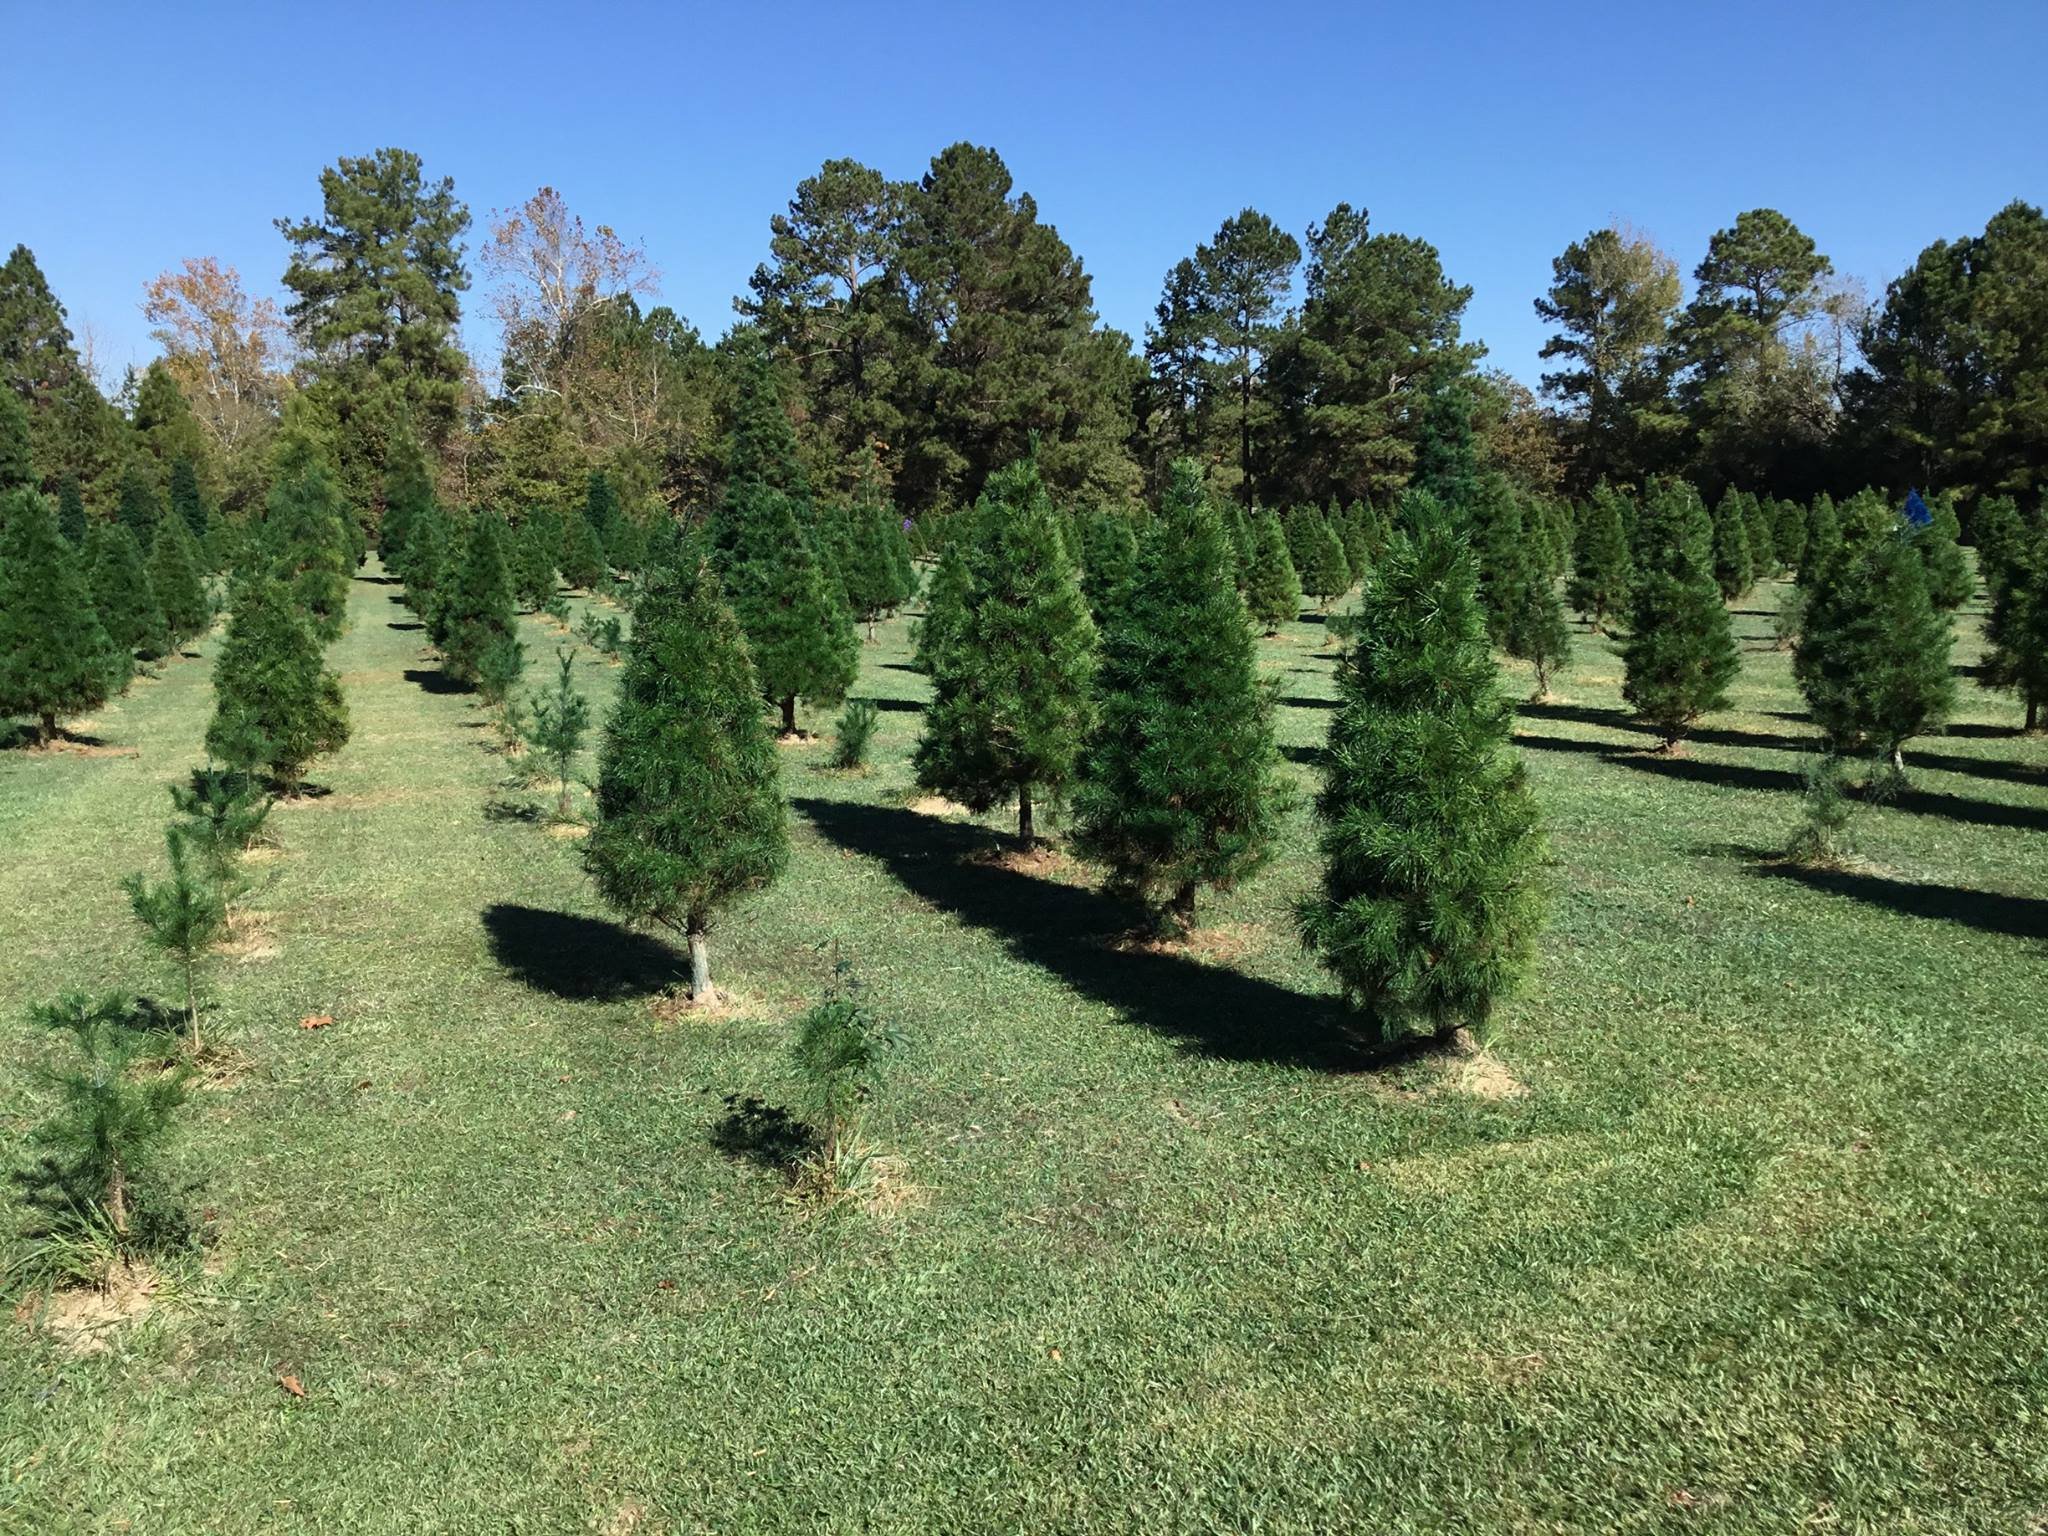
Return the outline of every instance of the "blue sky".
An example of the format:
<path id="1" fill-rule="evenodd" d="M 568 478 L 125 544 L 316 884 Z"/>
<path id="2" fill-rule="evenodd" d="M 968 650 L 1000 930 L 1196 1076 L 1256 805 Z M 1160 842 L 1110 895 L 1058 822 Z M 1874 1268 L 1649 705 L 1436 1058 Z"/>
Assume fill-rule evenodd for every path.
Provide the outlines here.
<path id="1" fill-rule="evenodd" d="M 32 247 L 76 322 L 90 322 L 113 369 L 153 353 L 137 306 L 143 281 L 187 256 L 210 254 L 237 265 L 253 288 L 274 292 L 285 250 L 271 220 L 315 211 L 318 170 L 339 155 L 401 144 L 450 176 L 479 219 L 552 183 L 578 212 L 644 242 L 664 274 L 663 297 L 714 338 L 766 247 L 768 219 L 824 158 L 848 155 L 907 178 L 953 140 L 991 143 L 1088 265 L 1105 320 L 1139 335 L 1169 266 L 1247 203 L 1299 233 L 1341 199 L 1370 208 L 1374 226 L 1431 239 L 1454 278 L 1475 288 L 1468 324 L 1498 365 L 1534 382 L 1544 331 L 1530 309 L 1563 245 L 1618 216 L 1652 235 L 1690 271 L 1710 234 L 1747 207 L 1778 206 L 1875 295 L 1932 238 L 1970 233 L 2013 197 L 2048 202 L 2048 3 L 1662 5 L 1162 5 L 574 6 L 51 6 L 6 0 L 6 36 L 21 47 L 0 90 L 0 244 Z M 489 346 L 475 294 L 466 337 Z"/>

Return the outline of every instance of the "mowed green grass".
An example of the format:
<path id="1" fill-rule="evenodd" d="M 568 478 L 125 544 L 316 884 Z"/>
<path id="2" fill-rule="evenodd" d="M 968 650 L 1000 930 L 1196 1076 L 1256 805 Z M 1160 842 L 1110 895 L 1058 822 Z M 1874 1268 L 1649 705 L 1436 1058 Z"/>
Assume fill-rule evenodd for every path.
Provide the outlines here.
<path id="1" fill-rule="evenodd" d="M 1957 732 L 1915 745 L 1912 796 L 1859 818 L 1864 867 L 1792 879 L 1758 861 L 1795 822 L 1803 722 L 1786 655 L 1768 650 L 1773 588 L 1738 606 L 1746 665 L 1734 702 L 1677 758 L 1655 757 L 1618 713 L 1620 663 L 1596 636 L 1521 733 L 1554 846 L 1555 909 L 1535 976 L 1503 1014 L 1490 1068 L 1430 1059 L 1372 1069 L 1346 1048 L 1327 980 L 1291 939 L 1290 905 L 1316 878 L 1307 796 L 1333 690 L 1322 625 L 1304 621 L 1264 647 L 1298 802 L 1272 866 L 1205 909 L 1189 952 L 1132 950 L 1081 868 L 991 862 L 999 825 L 918 813 L 907 769 L 925 691 L 899 620 L 866 649 L 860 691 L 886 704 L 870 775 L 829 773 L 824 742 L 785 749 L 794 853 L 784 882 L 723 918 L 713 957 L 739 1008 L 664 1019 L 649 999 L 676 976 L 669 951 L 610 925 L 580 871 L 577 843 L 487 812 L 507 771 L 467 699 L 439 691 L 392 586 L 362 579 L 333 662 L 345 677 L 355 737 L 314 775 L 331 795 L 275 813 L 283 844 L 252 904 L 269 942 L 215 970 L 214 1019 L 246 1065 L 199 1096 L 177 1161 L 211 1220 L 207 1269 L 102 1353 L 81 1356 L 0 1317 L 0 1529 L 11 1531 L 2032 1531 L 2048 1513 L 2048 1247 L 2040 1162 L 2048 1137 L 2048 744 L 2015 736 L 2012 704 L 1964 683 Z M 93 734 L 129 756 L 0 754 L 0 1049 L 16 1070 L 46 1055 L 23 1009 L 68 985 L 170 987 L 133 938 L 117 876 L 159 864 L 165 786 L 196 762 L 211 695 L 204 661 L 185 661 L 98 714 Z M 882 1200 L 821 1211 L 791 1204 L 781 1174 L 718 1145 L 729 1094 L 786 1104 L 788 1020 L 824 987 L 836 947 L 907 1041 L 868 1134 L 889 1157 Z M 0 1079 L 0 1140 L 23 1134 L 38 1110 L 27 1077 Z M 617 671 L 586 653 L 581 676 L 603 706 Z"/>

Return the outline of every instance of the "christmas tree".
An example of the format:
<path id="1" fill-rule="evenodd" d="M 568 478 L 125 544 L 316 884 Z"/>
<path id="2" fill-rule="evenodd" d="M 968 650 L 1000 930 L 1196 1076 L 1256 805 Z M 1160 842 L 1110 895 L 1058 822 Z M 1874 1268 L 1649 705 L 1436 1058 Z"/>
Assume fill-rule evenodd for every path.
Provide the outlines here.
<path id="1" fill-rule="evenodd" d="M 485 655 L 516 637 L 516 617 L 510 577 L 505 556 L 506 535 L 502 521 L 492 512 L 476 516 L 465 540 L 461 559 L 439 604 L 439 639 L 443 670 L 454 680 L 474 686 L 481 680 Z"/>
<path id="2" fill-rule="evenodd" d="M 1711 518 L 1713 576 L 1724 600 L 1733 600 L 1748 592 L 1754 586 L 1754 565 L 1741 496 L 1731 488 L 1718 501 Z"/>
<path id="3" fill-rule="evenodd" d="M 1322 889 L 1299 909 L 1303 939 L 1387 1039 L 1415 1030 L 1439 1033 L 1463 1025 L 1483 1033 L 1496 1005 L 1515 986 L 1531 957 L 1544 910 L 1536 878 L 1546 853 L 1535 806 L 1511 740 L 1513 715 L 1500 694 L 1477 598 L 1476 564 L 1463 541 L 1437 518 L 1415 537 L 1393 536 L 1365 590 L 1360 630 L 1337 675 L 1342 703 L 1332 721 L 1318 806 L 1324 867 Z"/>
<path id="4" fill-rule="evenodd" d="M 214 668 L 215 711 L 204 738 L 208 754 L 233 769 L 265 775 L 286 795 L 295 792 L 310 762 L 341 747 L 348 738 L 348 718 L 338 677 L 324 665 L 320 639 L 296 610 L 288 586 L 261 572 L 241 577 L 231 594 L 228 630 Z"/>
<path id="5" fill-rule="evenodd" d="M 795 735 L 798 699 L 833 706 L 843 699 L 858 672 L 859 642 L 842 596 L 821 566 L 804 531 L 798 503 L 788 494 L 755 481 L 743 494 L 727 503 L 735 540 L 726 562 L 725 585 L 746 634 L 758 678 L 766 697 L 780 705 L 782 733 Z"/>
<path id="6" fill-rule="evenodd" d="M 1713 551 L 1716 530 L 1695 490 L 1682 480 L 1656 485 L 1641 509 L 1634 552 L 1636 571 L 1629 608 L 1629 637 L 1624 647 L 1624 697 L 1643 720 L 1661 733 L 1667 749 L 1675 746 L 1698 715 L 1722 706 L 1740 665 L 1729 616 L 1714 574 Z"/>
<path id="7" fill-rule="evenodd" d="M 56 736 L 58 720 L 98 707 L 108 697 L 112 644 L 101 626 L 77 552 L 60 532 L 46 500 L 29 489 L 0 494 L 0 715 L 27 715 L 39 721 L 38 742 L 45 745 Z"/>
<path id="8" fill-rule="evenodd" d="M 1244 572 L 1244 597 L 1251 618 L 1269 637 L 1300 615 L 1302 587 L 1277 517 L 1267 510 L 1252 513 L 1248 536 L 1251 548 Z"/>
<path id="9" fill-rule="evenodd" d="M 154 593 L 160 604 L 172 649 L 204 633 L 211 621 L 212 613 L 203 574 L 200 548 L 182 517 L 166 517 L 159 526 L 149 560 L 148 575 Z"/>
<path id="10" fill-rule="evenodd" d="M 164 615 L 150 582 L 143 554 L 127 524 L 112 522 L 95 525 L 88 534 L 85 548 L 92 598 L 103 628 L 117 653 L 116 663 L 120 686 L 125 686 L 129 672 L 128 661 L 138 654 L 148 660 L 164 656 L 170 645 Z"/>
<path id="11" fill-rule="evenodd" d="M 693 997 L 700 1003 L 714 1000 L 706 939 L 715 913 L 743 893 L 765 886 L 779 874 L 787 858 L 787 820 L 775 753 L 760 715 L 760 691 L 740 628 L 705 561 L 686 550 L 675 563 L 655 566 L 642 593 L 616 701 L 601 744 L 596 802 L 597 822 L 586 847 L 586 863 L 602 899 L 631 920 L 659 922 L 686 938 L 691 956 Z"/>
<path id="12" fill-rule="evenodd" d="M 1182 931 L 1192 926 L 1198 886 L 1229 887 L 1268 857 L 1281 803 L 1269 692 L 1260 682 L 1244 606 L 1231 581 L 1228 536 L 1206 493 L 1199 464 L 1185 458 L 1175 463 L 1161 505 L 1103 633 L 1097 685 L 1100 713 L 1082 761 L 1076 800 L 1076 845 L 1084 854 L 1108 866 L 1113 887 L 1164 902 L 1168 921 Z"/>
<path id="13" fill-rule="evenodd" d="M 1626 610 L 1633 576 L 1631 545 L 1634 506 L 1627 494 L 1603 481 L 1594 491 L 1577 522 L 1571 579 L 1567 588 L 1568 600 L 1596 631 L 1604 632 L 1609 617 Z"/>

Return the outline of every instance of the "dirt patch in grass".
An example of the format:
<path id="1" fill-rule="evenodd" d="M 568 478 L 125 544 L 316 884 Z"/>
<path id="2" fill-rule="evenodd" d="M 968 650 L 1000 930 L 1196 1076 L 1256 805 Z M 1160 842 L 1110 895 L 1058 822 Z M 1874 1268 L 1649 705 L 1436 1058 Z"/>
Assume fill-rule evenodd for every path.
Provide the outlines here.
<path id="1" fill-rule="evenodd" d="M 1507 1101 L 1527 1096 L 1529 1090 L 1500 1059 L 1487 1050 L 1479 1049 L 1469 1054 L 1452 1057 L 1446 1064 L 1445 1084 L 1454 1091 L 1486 1101 Z"/>
<path id="2" fill-rule="evenodd" d="M 282 797 L 275 801 L 276 808 L 282 810 L 299 810 L 306 809 L 357 810 L 372 809 L 420 798 L 423 791 L 401 788 L 391 788 L 372 792 L 352 793 L 331 793 L 314 796 Z"/>
<path id="3" fill-rule="evenodd" d="M 561 840 L 574 840 L 588 837 L 593 829 L 586 823 L 555 821 L 547 824 L 545 828 L 546 835 Z"/>
<path id="4" fill-rule="evenodd" d="M 1265 947 L 1265 929 L 1258 924 L 1229 924 L 1206 928 L 1198 927 L 1180 935 L 1163 935 L 1145 932 L 1127 934 L 1113 941 L 1113 946 L 1121 952 L 1181 956 L 1222 964 L 1229 964 Z"/>
<path id="5" fill-rule="evenodd" d="M 121 1328 L 140 1319 L 151 1310 L 160 1282 L 155 1272 L 146 1263 L 124 1261 L 113 1265 L 100 1285 L 61 1289 L 47 1296 L 37 1307 L 27 1303 L 16 1314 L 28 1311 L 30 1318 L 63 1349 L 80 1356 L 102 1353 L 110 1347 L 110 1337 Z"/>
<path id="6" fill-rule="evenodd" d="M 1031 848 L 1001 847 L 979 850 L 969 856 L 967 862 L 976 866 L 998 868 L 1009 872 L 1037 877 L 1055 877 L 1074 867 L 1072 860 L 1060 851 L 1045 844 L 1039 844 Z"/>
<path id="7" fill-rule="evenodd" d="M 909 1178 L 906 1160 L 893 1155 L 871 1157 L 866 1167 L 865 1175 L 854 1194 L 862 1209 L 878 1219 L 887 1220 L 898 1218 L 927 1204 L 931 1190 Z"/>
<path id="8" fill-rule="evenodd" d="M 239 914 L 231 920 L 228 934 L 215 946 L 215 952 L 240 964 L 257 963 L 273 959 L 282 953 L 281 943 L 264 918 L 258 914 Z"/>
<path id="9" fill-rule="evenodd" d="M 938 817 L 964 816 L 972 814 L 968 807 L 942 796 L 924 794 L 907 802 L 906 808 L 915 814 Z"/>
<path id="10" fill-rule="evenodd" d="M 120 746 L 82 741 L 65 740 L 61 737 L 46 744 L 39 750 L 51 753 L 60 753 L 89 758 L 139 758 L 141 754 L 139 746 Z"/>
<path id="11" fill-rule="evenodd" d="M 730 1019 L 759 1017 L 762 1011 L 758 1001 L 749 995 L 721 987 L 715 988 L 713 997 L 707 1002 L 699 1002 L 691 996 L 686 987 L 678 987 L 660 993 L 649 1001 L 649 1010 L 656 1020 L 665 1023 L 689 1022 L 699 1023 Z"/>

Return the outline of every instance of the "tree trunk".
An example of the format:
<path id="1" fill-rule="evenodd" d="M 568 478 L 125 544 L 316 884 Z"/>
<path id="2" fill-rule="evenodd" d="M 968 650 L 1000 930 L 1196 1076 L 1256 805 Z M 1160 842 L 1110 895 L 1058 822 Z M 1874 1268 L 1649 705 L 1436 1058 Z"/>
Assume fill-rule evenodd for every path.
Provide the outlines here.
<path id="1" fill-rule="evenodd" d="M 1167 912 L 1170 925 L 1177 934 L 1184 935 L 1193 929 L 1195 921 L 1197 887 L 1194 881 L 1190 880 L 1181 885 L 1175 892 L 1170 901 Z"/>
<path id="2" fill-rule="evenodd" d="M 195 958 L 188 954 L 184 962 L 187 1000 L 188 1038 L 192 1052 L 197 1057 L 201 1047 L 200 1026 L 196 1000 Z"/>
<path id="3" fill-rule="evenodd" d="M 571 810 L 571 801 L 569 781 L 564 777 L 560 782 L 560 789 L 558 803 L 558 816 L 565 821 L 569 818 Z"/>
<path id="4" fill-rule="evenodd" d="M 43 712 L 40 718 L 40 732 L 37 743 L 39 747 L 46 748 L 54 741 L 57 731 L 55 713 Z M 2029 723 L 2031 729 L 2031 712 Z"/>
<path id="5" fill-rule="evenodd" d="M 1891 754 L 1891 764 L 1896 774 L 1902 782 L 1905 776 L 1905 765 L 1903 757 L 1903 744 L 1901 743 L 1893 747 Z"/>
<path id="6" fill-rule="evenodd" d="M 716 992 L 711 981 L 706 940 L 706 931 L 701 922 L 692 920 L 687 934 L 692 976 L 692 1001 L 698 1004 L 706 1004 L 716 1000 Z"/>
<path id="7" fill-rule="evenodd" d="M 1026 782 L 1019 786 L 1018 797 L 1018 829 L 1020 840 L 1027 851 L 1035 845 L 1035 828 L 1030 784 Z"/>
<path id="8" fill-rule="evenodd" d="M 1251 391 L 1251 372 L 1248 351 L 1243 360 L 1241 383 L 1241 478 L 1243 483 L 1245 504 L 1249 507 L 1255 504 L 1256 498 L 1250 465 L 1249 407 Z"/>
<path id="9" fill-rule="evenodd" d="M 2026 733 L 2034 733 L 2038 728 L 2038 701 L 2031 697 L 2026 700 L 2025 724 L 2023 728 Z"/>
<path id="10" fill-rule="evenodd" d="M 128 1231 L 128 1210 L 125 1171 L 117 1160 L 113 1165 L 110 1173 L 107 1194 L 107 1203 L 109 1218 L 116 1234 L 124 1237 Z"/>
<path id="11" fill-rule="evenodd" d="M 795 696 L 786 696 L 781 702 L 781 713 L 782 717 L 781 734 L 787 737 L 797 735 L 796 702 Z"/>

